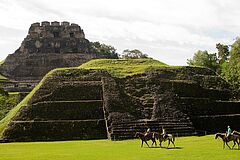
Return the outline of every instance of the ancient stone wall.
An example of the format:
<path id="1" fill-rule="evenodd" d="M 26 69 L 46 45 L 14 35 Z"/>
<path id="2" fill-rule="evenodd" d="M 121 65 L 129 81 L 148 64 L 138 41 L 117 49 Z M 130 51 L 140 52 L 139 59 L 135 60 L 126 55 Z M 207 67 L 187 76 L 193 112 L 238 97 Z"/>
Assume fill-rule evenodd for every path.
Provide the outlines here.
<path id="1" fill-rule="evenodd" d="M 28 34 L 24 39 L 21 44 L 21 45 L 13 54 L 9 54 L 4 63 L 0 67 L 0 72 L 11 79 L 19 81 L 26 80 L 39 80 L 49 71 L 56 68 L 69 67 L 77 66 L 90 60 L 96 58 L 104 58 L 104 55 L 97 55 L 96 52 L 91 45 L 89 41 L 85 38 L 85 34 L 79 25 L 67 22 L 62 22 L 60 25 L 60 22 L 45 22 L 40 23 L 33 23 L 29 29 Z"/>
<path id="2" fill-rule="evenodd" d="M 3 135 L 5 140 L 12 141 L 36 141 L 78 139 L 96 139 L 107 138 L 106 125 L 103 112 L 102 89 L 101 77 L 109 75 L 105 72 L 101 71 L 97 71 L 74 69 L 70 69 L 68 70 L 59 70 L 48 76 L 41 87 L 35 93 L 27 105 L 22 107 L 20 111 L 14 117 Z"/>
<path id="3" fill-rule="evenodd" d="M 144 132 L 148 127 L 155 131 L 161 131 L 162 127 L 166 129 L 168 133 L 172 133 L 178 136 L 193 135 L 200 131 L 210 133 L 223 130 L 228 124 L 235 128 L 240 122 L 240 113 L 239 102 L 232 102 L 228 100 L 231 98 L 231 91 L 226 82 L 219 78 L 210 70 L 190 67 L 184 67 L 180 68 L 167 68 L 153 69 L 141 74 L 121 78 L 111 77 L 107 72 L 99 70 L 68 69 L 62 70 L 57 70 L 47 76 L 40 87 L 32 97 L 27 106 L 23 106 L 22 108 L 15 116 L 4 132 L 4 139 L 12 141 L 73 139 L 85 139 L 108 138 L 114 140 L 133 138 L 136 132 Z M 43 128 L 50 131 L 37 132 Z M 36 133 L 36 137 L 31 136 Z M 61 128 L 61 124 L 65 130 Z M 214 83 L 215 79 L 218 82 Z"/>

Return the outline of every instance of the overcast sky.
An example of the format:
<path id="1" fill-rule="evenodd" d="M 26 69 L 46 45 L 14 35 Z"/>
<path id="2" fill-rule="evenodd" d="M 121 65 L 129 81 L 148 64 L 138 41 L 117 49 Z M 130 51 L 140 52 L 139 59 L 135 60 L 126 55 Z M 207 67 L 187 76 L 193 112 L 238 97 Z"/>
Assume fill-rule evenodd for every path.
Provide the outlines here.
<path id="1" fill-rule="evenodd" d="M 192 58 L 193 54 L 198 50 L 207 50 L 211 52 L 216 52 L 215 47 L 216 43 L 232 44 L 234 40 L 240 33 L 240 0 L 0 0 L 0 59 L 4 59 L 7 55 L 12 53 L 18 48 L 25 37 L 31 24 L 35 22 L 48 21 L 67 21 L 79 24 L 84 30 L 87 39 L 91 41 L 97 41 L 114 46 L 119 54 L 125 49 L 138 49 L 152 57 L 171 65 L 186 65 L 187 59 Z"/>

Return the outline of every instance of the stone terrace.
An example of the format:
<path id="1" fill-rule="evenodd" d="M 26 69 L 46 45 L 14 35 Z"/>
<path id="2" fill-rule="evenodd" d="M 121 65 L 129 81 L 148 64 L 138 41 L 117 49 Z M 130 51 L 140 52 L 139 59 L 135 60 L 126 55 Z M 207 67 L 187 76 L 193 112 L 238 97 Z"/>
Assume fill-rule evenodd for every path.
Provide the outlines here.
<path id="1" fill-rule="evenodd" d="M 148 128 L 154 131 L 161 131 L 162 127 L 166 128 L 167 133 L 171 133 L 177 136 L 195 135 L 203 132 L 212 133 L 216 131 L 222 131 L 227 125 L 231 125 L 233 128 L 238 129 L 240 111 L 239 102 L 230 102 L 231 94 L 228 84 L 210 70 L 203 68 L 182 67 L 180 68 L 170 68 L 152 69 L 142 74 L 121 78 L 111 77 L 107 72 L 103 71 L 76 69 L 57 70 L 51 74 L 49 74 L 41 86 L 31 98 L 27 106 L 23 106 L 7 127 L 3 135 L 5 140 L 12 141 L 64 140 L 73 139 L 96 139 L 105 138 L 116 140 L 134 138 L 135 132 L 144 132 Z"/>

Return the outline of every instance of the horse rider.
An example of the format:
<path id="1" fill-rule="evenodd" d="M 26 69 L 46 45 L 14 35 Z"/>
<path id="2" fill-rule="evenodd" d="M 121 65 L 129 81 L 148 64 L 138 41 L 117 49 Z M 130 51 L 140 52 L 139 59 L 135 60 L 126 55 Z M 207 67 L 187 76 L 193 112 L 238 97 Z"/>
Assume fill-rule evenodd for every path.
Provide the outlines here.
<path id="1" fill-rule="evenodd" d="M 146 137 L 151 131 L 151 130 L 152 129 L 148 128 L 145 134 Z"/>
<path id="2" fill-rule="evenodd" d="M 232 135 L 232 131 L 230 127 L 231 126 L 227 126 L 227 130 L 226 135 L 227 133 L 226 138 L 228 141 L 229 136 Z"/>
<path id="3" fill-rule="evenodd" d="M 166 137 L 166 132 L 164 128 L 162 126 L 162 135 L 165 140 Z"/>

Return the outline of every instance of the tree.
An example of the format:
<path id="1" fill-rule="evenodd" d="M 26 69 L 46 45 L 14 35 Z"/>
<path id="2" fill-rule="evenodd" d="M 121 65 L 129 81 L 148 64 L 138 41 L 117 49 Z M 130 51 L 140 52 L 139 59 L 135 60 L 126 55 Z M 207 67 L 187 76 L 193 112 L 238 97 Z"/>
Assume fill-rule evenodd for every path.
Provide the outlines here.
<path id="1" fill-rule="evenodd" d="M 133 50 L 125 49 L 122 54 L 122 58 L 129 59 L 145 58 L 148 58 L 148 55 L 141 52 L 140 50 L 136 49 Z"/>
<path id="2" fill-rule="evenodd" d="M 91 42 L 91 44 L 93 51 L 91 52 L 97 53 L 95 54 L 100 55 L 104 57 L 105 58 L 110 58 L 117 59 L 119 58 L 115 48 L 113 46 L 99 43 L 100 42 Z"/>
<path id="3" fill-rule="evenodd" d="M 216 71 L 217 67 L 217 58 L 216 53 L 212 54 L 209 54 L 206 50 L 204 51 L 198 50 L 200 51 L 197 51 L 194 55 L 192 59 L 187 59 L 187 64 L 191 66 L 200 66 L 207 67 L 215 71 Z"/>
<path id="4" fill-rule="evenodd" d="M 232 84 L 235 89 L 240 89 L 240 38 L 236 38 L 238 39 L 232 44 L 231 49 L 229 53 L 230 56 L 229 61 L 230 62 L 224 62 L 222 66 L 222 72 L 221 74 L 225 80 Z"/>
<path id="5" fill-rule="evenodd" d="M 218 61 L 219 65 L 221 65 L 228 60 L 229 56 L 229 47 L 226 45 L 225 45 L 218 43 L 217 45 L 216 43 L 216 47 L 218 50 L 218 54 L 217 52 L 218 56 Z"/>

